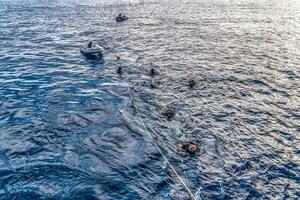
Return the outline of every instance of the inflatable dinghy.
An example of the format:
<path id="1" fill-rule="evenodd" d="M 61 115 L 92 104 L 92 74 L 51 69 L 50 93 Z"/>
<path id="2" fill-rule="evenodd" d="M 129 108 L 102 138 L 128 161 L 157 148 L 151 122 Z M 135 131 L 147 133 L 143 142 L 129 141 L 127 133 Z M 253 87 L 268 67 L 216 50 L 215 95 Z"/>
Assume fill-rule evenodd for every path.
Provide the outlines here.
<path id="1" fill-rule="evenodd" d="M 103 50 L 105 49 L 99 45 L 96 44 L 90 47 L 86 46 L 82 46 L 80 49 L 80 52 L 85 56 L 89 58 L 102 58 L 103 54 Z"/>
<path id="2" fill-rule="evenodd" d="M 129 19 L 128 18 L 127 16 L 117 16 L 116 19 L 117 22 L 121 22 Z"/>

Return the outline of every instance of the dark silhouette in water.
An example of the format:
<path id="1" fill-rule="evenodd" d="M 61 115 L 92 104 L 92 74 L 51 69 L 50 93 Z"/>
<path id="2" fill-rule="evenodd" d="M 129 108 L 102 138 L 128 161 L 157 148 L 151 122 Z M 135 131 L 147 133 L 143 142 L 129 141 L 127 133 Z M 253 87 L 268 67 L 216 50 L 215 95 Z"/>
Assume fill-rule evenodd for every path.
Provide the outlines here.
<path id="1" fill-rule="evenodd" d="M 154 76 L 156 73 L 154 68 L 151 68 L 150 72 L 151 76 Z"/>
<path id="2" fill-rule="evenodd" d="M 91 41 L 88 43 L 88 48 L 91 48 L 93 44 Z"/>
<path id="3" fill-rule="evenodd" d="M 173 118 L 175 115 L 175 109 L 172 107 L 169 106 L 167 107 L 163 110 L 162 114 L 167 117 L 168 120 L 172 120 L 170 119 Z"/>
<path id="4" fill-rule="evenodd" d="M 120 76 L 123 72 L 122 67 L 118 67 L 117 72 Z"/>
<path id="5" fill-rule="evenodd" d="M 188 86 L 191 88 L 192 88 L 196 85 L 196 81 L 194 79 L 190 79 L 188 82 Z"/>
<path id="6" fill-rule="evenodd" d="M 129 18 L 127 16 L 123 15 L 120 13 L 119 14 L 116 18 L 116 21 L 119 22 L 127 20 Z"/>
<path id="7" fill-rule="evenodd" d="M 195 154 L 197 150 L 197 145 L 195 143 L 191 142 L 179 142 L 177 146 L 180 151 L 184 151 L 189 153 L 190 154 Z"/>

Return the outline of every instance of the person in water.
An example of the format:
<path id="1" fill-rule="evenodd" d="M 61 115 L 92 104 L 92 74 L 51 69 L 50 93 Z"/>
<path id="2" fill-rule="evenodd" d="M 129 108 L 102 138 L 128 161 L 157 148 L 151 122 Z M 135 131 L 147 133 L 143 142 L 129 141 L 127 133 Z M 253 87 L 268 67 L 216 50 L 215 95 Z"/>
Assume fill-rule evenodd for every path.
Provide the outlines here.
<path id="1" fill-rule="evenodd" d="M 179 142 L 177 146 L 180 151 L 184 151 L 189 153 L 190 154 L 195 154 L 197 150 L 197 145 L 195 143 L 191 142 Z"/>
<path id="2" fill-rule="evenodd" d="M 120 76 L 123 72 L 122 67 L 118 67 L 117 72 Z"/>
<path id="3" fill-rule="evenodd" d="M 88 43 L 88 48 L 91 48 L 93 44 L 91 41 Z"/>
<path id="4" fill-rule="evenodd" d="M 156 73 L 154 68 L 151 68 L 150 72 L 151 76 L 154 76 Z"/>

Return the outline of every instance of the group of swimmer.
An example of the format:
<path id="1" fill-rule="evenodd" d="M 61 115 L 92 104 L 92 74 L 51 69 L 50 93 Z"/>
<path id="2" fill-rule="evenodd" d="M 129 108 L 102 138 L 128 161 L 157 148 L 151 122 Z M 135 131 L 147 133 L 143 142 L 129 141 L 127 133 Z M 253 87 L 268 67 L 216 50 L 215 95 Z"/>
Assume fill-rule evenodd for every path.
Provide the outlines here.
<path id="1" fill-rule="evenodd" d="M 81 53 L 85 56 L 89 58 L 102 58 L 103 54 L 103 48 L 100 46 L 90 41 L 87 45 L 86 47 L 82 47 L 81 49 Z M 180 141 L 177 145 L 177 147 L 180 152 L 184 152 L 188 153 L 192 155 L 196 153 L 198 151 L 198 147 L 195 143 L 187 141 Z M 162 113 L 169 121 L 174 115 L 175 117 L 175 110 L 170 107 L 165 108 Z M 124 15 L 120 14 L 116 17 L 116 21 L 119 22 L 123 21 L 128 19 L 129 18 Z M 196 82 L 194 79 L 190 79 L 189 81 L 188 79 L 187 85 L 189 88 L 193 88 L 196 84 Z M 157 73 L 155 69 L 151 67 L 150 71 L 150 74 L 153 78 Z M 120 75 L 124 74 L 123 73 L 123 67 L 119 66 L 116 72 Z M 150 88 L 154 89 L 156 86 L 155 82 L 152 81 L 150 84 Z M 117 56 L 116 60 L 120 60 L 120 56 Z"/>
<path id="2" fill-rule="evenodd" d="M 181 152 L 185 152 L 190 154 L 191 155 L 195 154 L 198 150 L 198 146 L 194 142 L 184 141 L 180 141 L 177 145 L 178 150 Z M 166 108 L 162 110 L 162 114 L 169 120 L 175 116 L 175 109 L 174 109 L 171 107 L 166 107 Z M 196 81 L 194 79 L 190 79 L 187 83 L 188 88 L 192 88 L 196 85 Z M 153 68 L 151 68 L 149 73 L 152 77 L 156 75 L 157 73 L 155 69 Z M 119 66 L 116 72 L 120 75 L 124 74 L 123 73 L 123 68 L 120 66 Z M 156 88 L 156 85 L 154 85 L 153 80 L 150 84 L 150 88 Z M 121 57 L 117 56 L 116 60 L 120 60 L 120 58 Z"/>

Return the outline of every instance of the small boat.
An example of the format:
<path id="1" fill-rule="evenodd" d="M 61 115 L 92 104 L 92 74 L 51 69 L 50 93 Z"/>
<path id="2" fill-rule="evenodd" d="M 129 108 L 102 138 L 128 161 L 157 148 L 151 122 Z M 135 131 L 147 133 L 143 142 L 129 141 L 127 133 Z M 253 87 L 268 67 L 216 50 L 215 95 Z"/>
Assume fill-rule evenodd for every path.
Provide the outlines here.
<path id="1" fill-rule="evenodd" d="M 116 21 L 118 22 L 122 22 L 123 21 L 128 20 L 128 17 L 124 15 L 122 15 L 124 16 L 120 15 L 116 17 Z"/>
<path id="2" fill-rule="evenodd" d="M 86 46 L 83 46 L 80 48 L 80 52 L 85 56 L 89 58 L 102 58 L 103 54 L 103 50 L 105 50 L 100 45 L 94 44 L 90 47 Z"/>

